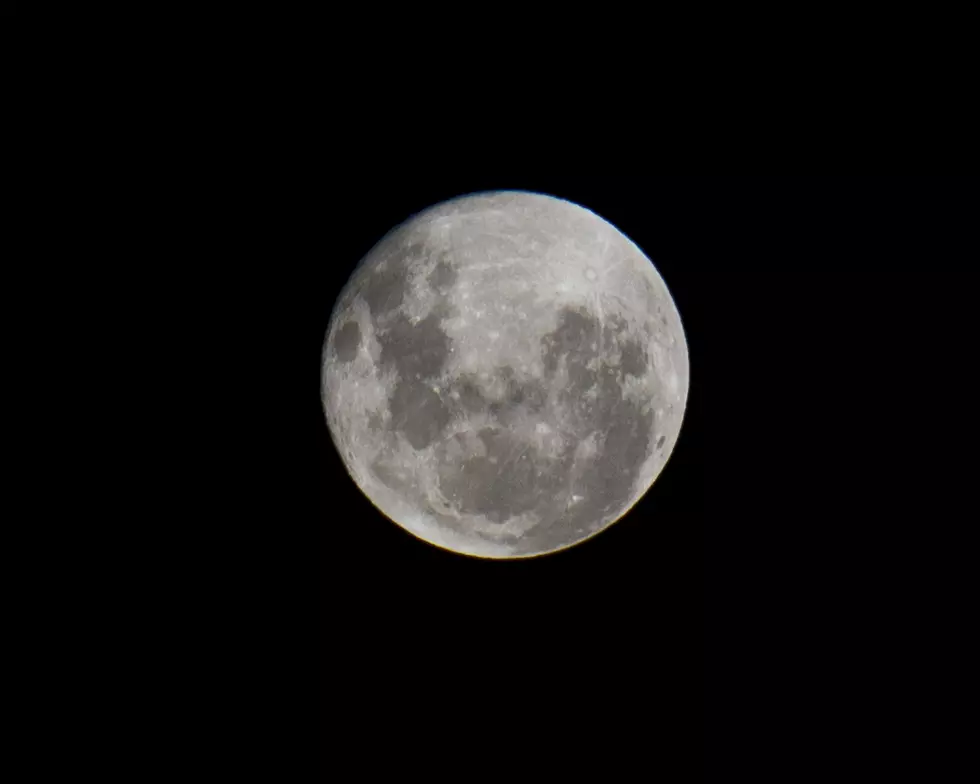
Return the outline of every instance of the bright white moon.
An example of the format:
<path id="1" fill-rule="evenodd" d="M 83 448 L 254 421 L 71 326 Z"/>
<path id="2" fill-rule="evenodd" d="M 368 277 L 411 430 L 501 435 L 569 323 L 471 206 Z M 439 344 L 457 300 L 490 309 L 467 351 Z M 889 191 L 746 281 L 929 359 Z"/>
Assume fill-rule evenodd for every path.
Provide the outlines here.
<path id="1" fill-rule="evenodd" d="M 688 351 L 680 319 L 666 285 L 650 260 L 616 228 L 580 205 L 528 192 L 493 192 L 462 197 L 424 210 L 388 234 L 362 260 L 336 303 L 324 345 L 322 391 L 329 430 L 352 478 L 375 506 L 396 523 L 426 542 L 463 554 L 494 558 L 528 557 L 563 549 L 589 538 L 622 517 L 653 484 L 678 439 L 688 392 Z"/>

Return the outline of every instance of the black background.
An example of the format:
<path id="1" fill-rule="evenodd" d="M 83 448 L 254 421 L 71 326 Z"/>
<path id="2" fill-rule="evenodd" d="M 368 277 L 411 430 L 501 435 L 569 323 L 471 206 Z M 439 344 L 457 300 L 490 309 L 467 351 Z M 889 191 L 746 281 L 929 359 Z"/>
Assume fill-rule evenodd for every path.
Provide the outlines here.
<path id="1" fill-rule="evenodd" d="M 246 190 L 257 203 L 236 219 L 250 257 L 275 261 L 241 267 L 222 296 L 237 312 L 226 319 L 227 344 L 246 344 L 232 372 L 243 393 L 228 442 L 242 446 L 227 492 L 246 507 L 238 518 L 223 511 L 234 602 L 254 631 L 247 646 L 248 688 L 239 698 L 243 716 L 261 715 L 253 731 L 270 744 L 270 725 L 282 730 L 299 780 L 309 780 L 305 753 L 312 749 L 324 775 L 340 766 L 459 764 L 461 772 L 533 757 L 582 775 L 594 761 L 608 780 L 646 773 L 725 782 L 735 772 L 793 781 L 831 773 L 851 757 L 886 759 L 925 697 L 905 674 L 916 665 L 922 628 L 942 615 L 926 591 L 955 592 L 961 571 L 941 568 L 949 548 L 922 532 L 939 530 L 956 514 L 938 495 L 919 500 L 938 453 L 934 422 L 952 401 L 948 341 L 966 315 L 948 302 L 950 275 L 973 258 L 963 235 L 976 201 L 972 180 L 931 178 L 561 176 L 498 171 L 344 173 L 340 166 L 329 178 L 277 191 Z M 393 226 L 436 201 L 493 188 L 538 191 L 577 201 L 616 225 L 654 260 L 678 305 L 689 346 L 692 385 L 680 439 L 662 475 L 634 510 L 602 534 L 564 552 L 525 561 L 494 562 L 453 555 L 419 541 L 380 515 L 350 480 L 329 438 L 319 396 L 321 349 L 334 299 L 361 257 Z"/>
<path id="2" fill-rule="evenodd" d="M 110 34 L 127 52 L 91 46 L 77 68 L 54 68 L 78 95 L 31 166 L 53 159 L 32 178 L 46 200 L 13 193 L 40 221 L 29 224 L 27 264 L 11 263 L 12 344 L 51 374 L 11 373 L 10 387 L 53 398 L 37 420 L 11 406 L 11 417 L 28 425 L 34 452 L 11 450 L 13 460 L 44 475 L 8 529 L 38 536 L 37 547 L 8 546 L 8 561 L 30 569 L 10 595 L 32 624 L 9 645 L 44 667 L 35 678 L 13 669 L 39 719 L 16 722 L 43 743 L 32 762 L 129 767 L 138 782 L 174 765 L 182 777 L 292 782 L 427 775 L 437 767 L 464 781 L 493 775 L 686 781 L 879 779 L 893 771 L 925 780 L 956 780 L 942 765 L 974 744 L 961 672 L 976 670 L 966 644 L 974 623 L 975 442 L 967 428 L 976 398 L 962 379 L 974 366 L 977 179 L 944 177 L 666 177 L 632 170 L 644 156 L 626 149 L 630 164 L 585 170 L 582 154 L 610 152 L 598 139 L 571 151 L 561 146 L 590 93 L 561 61 L 522 74 L 541 96 L 529 121 L 499 107 L 509 94 L 495 78 L 460 90 L 442 77 L 447 68 L 469 75 L 472 58 L 497 65 L 500 48 L 431 46 L 407 33 L 406 69 L 388 68 L 384 87 L 363 85 L 380 42 L 347 52 L 344 22 L 301 43 L 294 24 L 280 34 L 193 27 L 207 54 L 199 63 L 162 22 Z M 319 397 L 322 342 L 334 299 L 356 262 L 397 222 L 441 199 L 498 187 L 540 191 L 577 201 L 617 225 L 654 260 L 678 305 L 689 344 L 692 386 L 680 440 L 657 484 L 627 517 L 587 543 L 556 555 L 517 563 L 486 562 L 439 552 L 383 519 L 350 481 L 329 440 Z M 526 162 L 499 168 L 483 161 L 510 141 Z M 617 139 L 649 121 L 600 112 Z M 696 138 L 725 144 L 735 123 L 727 117 Z M 650 138 L 647 159 L 667 163 L 680 151 Z M 425 80 L 408 69 L 429 50 L 441 61 Z M 861 136 L 859 123 L 831 124 L 830 143 Z M 348 91 L 380 110 L 377 119 L 342 103 Z M 24 349 L 46 323 L 56 335 L 42 351 Z M 414 130 L 438 146 L 426 151 L 406 145 Z M 764 139 L 779 142 L 793 123 L 783 118 Z M 406 111 L 394 107 L 395 84 L 413 97 Z M 468 123 L 456 105 L 474 105 L 481 121 Z M 825 152 L 818 133 L 797 154 Z M 565 103 L 554 92 L 565 83 L 579 96 Z M 40 611 L 29 600 L 47 591 L 54 599 Z M 560 169 L 530 165 L 555 153 Z"/>

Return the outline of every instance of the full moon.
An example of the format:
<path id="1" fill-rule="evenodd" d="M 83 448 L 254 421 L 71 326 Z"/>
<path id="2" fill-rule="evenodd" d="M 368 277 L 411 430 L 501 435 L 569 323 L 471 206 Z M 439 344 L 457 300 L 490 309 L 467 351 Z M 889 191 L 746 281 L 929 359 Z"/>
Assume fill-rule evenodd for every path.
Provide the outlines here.
<path id="1" fill-rule="evenodd" d="M 419 539 L 457 553 L 486 558 L 524 558 L 562 550 L 586 540 L 622 518 L 653 485 L 678 440 L 689 388 L 688 350 L 680 318 L 664 280 L 645 254 L 614 226 L 582 206 L 549 196 L 517 190 L 469 195 L 433 206 L 393 229 L 360 262 L 339 297 L 330 320 L 322 355 L 322 398 L 329 431 L 353 481 L 381 513 Z"/>

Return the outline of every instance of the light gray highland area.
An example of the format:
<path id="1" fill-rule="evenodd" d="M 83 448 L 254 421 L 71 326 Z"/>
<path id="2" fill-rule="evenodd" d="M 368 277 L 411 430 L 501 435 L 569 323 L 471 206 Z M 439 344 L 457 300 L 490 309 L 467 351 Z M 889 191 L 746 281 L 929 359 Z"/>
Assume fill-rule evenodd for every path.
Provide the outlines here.
<path id="1" fill-rule="evenodd" d="M 380 511 L 417 537 L 455 552 L 489 558 L 529 557 L 563 549 L 589 538 L 622 517 L 653 484 L 678 439 L 688 392 L 689 367 L 686 342 L 678 312 L 661 276 L 641 251 L 613 226 L 583 207 L 552 197 L 524 192 L 493 192 L 462 197 L 421 212 L 388 234 L 362 260 L 337 302 L 323 348 L 322 396 L 330 432 L 352 478 Z"/>

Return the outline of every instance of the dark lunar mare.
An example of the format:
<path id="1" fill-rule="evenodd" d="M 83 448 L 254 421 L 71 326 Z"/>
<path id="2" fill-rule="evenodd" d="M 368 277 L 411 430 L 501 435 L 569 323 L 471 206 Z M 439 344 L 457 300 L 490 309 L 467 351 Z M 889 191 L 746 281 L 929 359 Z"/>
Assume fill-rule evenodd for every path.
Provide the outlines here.
<path id="1" fill-rule="evenodd" d="M 383 239 L 380 245 L 389 252 L 380 249 L 379 254 L 386 257 L 383 261 L 371 268 L 362 284 L 361 295 L 368 305 L 373 318 L 379 317 L 399 307 L 402 303 L 408 287 L 408 269 L 413 262 L 423 257 L 427 252 L 424 244 L 419 242 L 403 245 L 399 243 L 399 236 L 397 232 L 390 237 Z"/>
<path id="2" fill-rule="evenodd" d="M 456 271 L 452 266 L 444 251 L 439 260 L 427 278 L 427 281 L 431 289 L 440 293 L 445 294 L 450 290 L 455 283 L 458 276 Z"/>
<path id="3" fill-rule="evenodd" d="M 624 373 L 640 377 L 646 372 L 648 365 L 646 353 L 642 345 L 635 340 L 631 339 L 626 339 L 622 343 L 620 366 Z"/>
<path id="4" fill-rule="evenodd" d="M 445 311 L 445 307 L 414 324 L 404 314 L 396 311 L 403 301 L 411 264 L 425 256 L 428 250 L 422 243 L 416 243 L 393 250 L 384 264 L 372 270 L 366 277 L 362 293 L 370 308 L 376 336 L 381 348 L 380 367 L 396 373 L 396 381 L 388 400 L 391 430 L 402 433 L 413 448 L 422 449 L 437 440 L 450 420 L 451 412 L 440 394 L 432 390 L 433 380 L 443 372 L 452 342 L 441 326 L 441 316 Z M 384 471 L 376 471 L 375 476 L 390 487 L 393 478 Z M 443 273 L 438 281 L 445 283 L 450 279 Z"/>
<path id="5" fill-rule="evenodd" d="M 402 433 L 415 450 L 423 449 L 438 439 L 440 435 L 450 420 L 450 412 L 439 394 L 423 383 L 399 381 L 389 399 L 392 429 Z"/>
<path id="6" fill-rule="evenodd" d="M 396 370 L 400 379 L 409 382 L 431 379 L 441 374 L 448 357 L 451 341 L 447 334 L 443 331 L 440 318 L 432 314 L 414 324 L 403 314 L 399 314 L 390 321 L 388 327 L 377 334 L 381 348 L 380 362 L 383 368 Z"/>
<path id="7" fill-rule="evenodd" d="M 580 441 L 594 434 L 599 450 L 583 467 L 576 466 L 574 493 L 582 497 L 559 516 L 534 529 L 519 547 L 531 552 L 547 547 L 551 531 L 557 526 L 576 535 L 584 535 L 601 519 L 622 509 L 629 503 L 642 464 L 649 454 L 654 416 L 652 410 L 624 398 L 621 385 L 625 374 L 641 375 L 647 371 L 647 356 L 641 345 L 630 339 L 623 340 L 625 325 L 621 319 L 610 318 L 604 326 L 588 309 L 565 308 L 560 314 L 558 326 L 541 340 L 546 376 L 552 379 L 563 361 L 569 384 L 560 394 L 561 403 L 573 412 L 575 440 Z M 606 361 L 618 342 L 623 349 L 619 366 Z M 587 367 L 594 360 L 599 360 L 598 370 Z"/>
<path id="8" fill-rule="evenodd" d="M 350 362 L 356 357 L 361 338 L 360 329 L 357 323 L 353 321 L 348 321 L 336 331 L 334 338 L 334 349 L 339 360 L 343 362 Z"/>
<path id="9" fill-rule="evenodd" d="M 561 477 L 549 461 L 536 454 L 529 444 L 503 428 L 487 427 L 480 430 L 478 435 L 486 446 L 487 455 L 467 457 L 456 469 L 442 473 L 440 488 L 447 498 L 465 512 L 484 515 L 493 522 L 502 523 L 514 516 L 537 509 L 543 498 L 552 497 L 561 484 Z"/>

